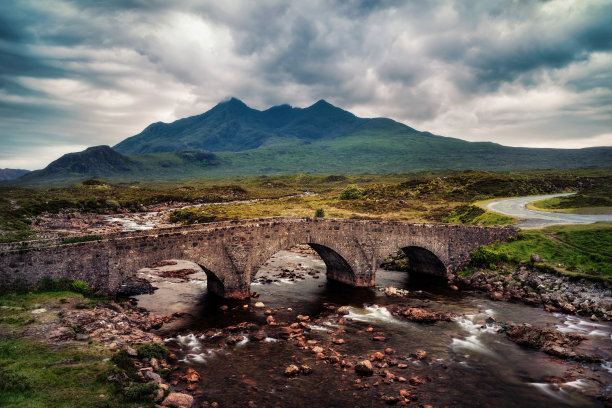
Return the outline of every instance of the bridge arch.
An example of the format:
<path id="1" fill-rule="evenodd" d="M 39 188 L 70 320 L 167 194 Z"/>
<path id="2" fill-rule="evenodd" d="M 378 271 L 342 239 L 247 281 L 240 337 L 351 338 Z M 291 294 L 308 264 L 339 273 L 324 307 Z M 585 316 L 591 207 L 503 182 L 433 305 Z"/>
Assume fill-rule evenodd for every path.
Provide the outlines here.
<path id="1" fill-rule="evenodd" d="M 418 246 L 411 245 L 406 247 L 400 248 L 408 260 L 408 270 L 411 272 L 423 273 L 440 277 L 446 277 L 447 274 L 447 270 L 446 266 L 436 254 L 425 248 Z"/>
<path id="2" fill-rule="evenodd" d="M 407 272 L 414 272 L 444 278 L 449 277 L 449 263 L 446 251 L 446 247 L 429 243 L 420 239 L 418 240 L 400 241 L 399 245 L 397 244 L 381 247 L 377 257 L 379 261 L 376 265 L 381 265 L 383 261 L 390 256 L 399 255 L 403 255 L 407 263 L 406 268 Z"/>
<path id="3" fill-rule="evenodd" d="M 257 272 L 263 264 L 275 254 L 282 250 L 286 250 L 300 244 L 310 246 L 321 258 L 326 266 L 326 273 L 327 279 L 329 279 L 351 285 L 359 286 L 360 279 L 356 272 L 356 266 L 353 259 L 348 257 L 349 253 L 341 247 L 325 240 L 313 240 L 311 236 L 306 239 L 299 236 L 293 236 L 268 246 L 267 250 L 258 252 L 256 256 L 253 257 L 254 261 L 251 268 L 251 272 L 250 276 L 252 280 Z"/>

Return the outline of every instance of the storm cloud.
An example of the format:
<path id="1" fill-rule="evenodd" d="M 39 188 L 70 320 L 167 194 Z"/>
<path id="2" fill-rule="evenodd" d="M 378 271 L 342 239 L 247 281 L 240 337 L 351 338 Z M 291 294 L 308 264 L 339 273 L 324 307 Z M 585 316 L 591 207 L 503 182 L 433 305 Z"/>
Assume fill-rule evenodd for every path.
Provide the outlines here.
<path id="1" fill-rule="evenodd" d="M 138 132 L 152 122 L 169 121 L 204 112 L 231 95 L 260 110 L 282 103 L 303 107 L 323 99 L 363 117 L 390 117 L 423 131 L 470 140 L 486 140 L 513 146 L 580 147 L 612 144 L 612 1 L 447 0 L 421 1 L 217 1 L 24 0 L 6 0 L 0 3 L 0 167 L 41 168 L 61 154 L 100 144 L 114 144 Z"/>

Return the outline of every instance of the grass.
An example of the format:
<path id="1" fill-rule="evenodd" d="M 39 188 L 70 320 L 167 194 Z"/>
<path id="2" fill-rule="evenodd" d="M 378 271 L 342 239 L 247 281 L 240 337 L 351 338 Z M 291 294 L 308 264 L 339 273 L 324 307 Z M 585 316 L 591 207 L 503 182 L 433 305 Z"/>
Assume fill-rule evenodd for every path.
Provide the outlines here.
<path id="1" fill-rule="evenodd" d="M 565 197 L 554 197 L 552 198 L 538 201 L 526 204 L 526 208 L 533 210 L 542 211 L 563 213 L 580 214 L 592 215 L 599 214 L 612 214 L 612 206 L 586 207 L 575 207 L 565 208 L 569 205 L 580 205 L 575 203 L 566 203 Z"/>
<path id="2" fill-rule="evenodd" d="M 93 345 L 84 345 L 78 348 L 74 345 L 59 347 L 53 347 L 44 343 L 26 339 L 1 339 L 0 344 L 0 367 L 5 376 L 25 379 L 27 387 L 13 387 L 0 391 L 0 404 L 4 407 L 67 407 L 71 406 L 88 407 L 102 406 L 107 398 L 99 398 L 100 393 L 108 396 L 113 394 L 112 387 L 102 376 L 110 369 L 110 365 L 102 360 L 108 356 L 108 352 Z"/>
<path id="3" fill-rule="evenodd" d="M 557 238 L 565 242 L 583 249 L 588 252 L 598 254 L 604 256 L 612 257 L 612 223 L 599 222 L 594 224 L 567 226 L 552 226 L 544 229 L 545 233 L 553 234 Z"/>
<path id="4" fill-rule="evenodd" d="M 603 178 L 597 183 L 587 186 L 574 195 L 561 197 L 556 197 L 531 203 L 528 207 L 532 209 L 556 212 L 562 212 L 582 214 L 612 214 L 612 180 L 609 178 Z"/>
<path id="5" fill-rule="evenodd" d="M 108 381 L 107 377 L 121 369 L 116 366 L 116 359 L 107 348 L 93 342 L 73 342 L 55 345 L 38 340 L 45 326 L 57 320 L 62 312 L 61 304 L 70 303 L 78 307 L 98 300 L 85 297 L 81 294 L 69 291 L 19 294 L 6 294 L 0 297 L 0 381 L 0 406 L 20 408 L 89 407 L 121 407 L 154 406 L 150 397 L 155 387 L 141 383 L 134 375 L 137 383 L 116 385 Z M 163 345 L 139 345 L 147 356 L 161 356 L 168 352 Z M 34 316 L 31 311 L 40 308 L 48 309 L 43 314 Z"/>
<path id="6" fill-rule="evenodd" d="M 486 246 L 477 251 L 475 266 L 488 266 L 507 261 L 514 262 L 530 262 L 531 254 L 539 254 L 546 262 L 536 265 L 544 269 L 573 277 L 585 277 L 590 279 L 612 281 L 612 223 L 597 223 L 589 225 L 570 225 L 549 227 L 539 230 L 521 231 L 517 240 Z"/>
<path id="7" fill-rule="evenodd" d="M 95 235 L 90 235 L 88 236 L 82 236 L 74 237 L 62 240 L 59 245 L 75 244 L 74 243 L 86 242 L 102 240 L 103 239 L 101 236 Z"/>
<path id="8" fill-rule="evenodd" d="M 0 379 L 4 380 L 0 389 L 0 406 L 10 408 L 97 407 L 131 407 L 142 406 L 142 404 L 126 402 L 116 394 L 113 386 L 106 378 L 113 367 L 112 363 L 104 360 L 110 357 L 110 352 L 95 344 L 70 344 L 55 346 L 29 339 L 5 339 L 0 339 Z"/>
<path id="9" fill-rule="evenodd" d="M 445 217 L 444 222 L 457 223 L 469 225 L 478 225 L 478 224 L 486 226 L 512 224 L 516 221 L 514 218 L 494 212 L 488 211 L 474 205 L 462 205 L 454 209 Z"/>
<path id="10" fill-rule="evenodd" d="M 172 215 L 175 221 L 186 223 L 277 216 L 312 217 L 317 209 L 322 209 L 327 217 L 393 220 L 415 222 L 427 221 L 490 225 L 512 223 L 514 219 L 488 211 L 481 212 L 475 205 L 483 200 L 580 189 L 604 197 L 608 192 L 612 178 L 612 167 L 588 169 L 502 172 L 437 170 L 414 173 L 377 175 L 310 175 L 306 174 L 185 180 L 180 182 L 165 181 L 151 182 L 118 182 L 113 184 L 96 180 L 90 180 L 68 187 L 37 189 L 17 187 L 0 187 L 0 243 L 36 238 L 31 224 L 37 224 L 37 216 L 44 212 L 55 213 L 87 212 L 108 213 L 142 210 L 143 206 L 165 203 L 202 203 L 217 204 L 236 200 L 271 199 L 275 200 L 226 205 L 208 205 L 197 209 L 179 210 Z M 285 198 L 312 191 L 316 196 Z M 341 196 L 348 189 L 359 194 Z M 85 240 L 95 238 L 77 238 Z"/>

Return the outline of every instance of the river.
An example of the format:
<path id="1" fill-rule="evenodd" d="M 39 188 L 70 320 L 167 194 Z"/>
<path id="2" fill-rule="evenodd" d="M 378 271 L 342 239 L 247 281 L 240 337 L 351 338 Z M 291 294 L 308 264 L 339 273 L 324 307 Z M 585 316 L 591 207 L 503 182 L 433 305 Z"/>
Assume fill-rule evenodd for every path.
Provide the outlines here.
<path id="1" fill-rule="evenodd" d="M 413 406 L 488 407 L 604 407 L 596 397 L 598 393 L 612 394 L 612 325 L 567 315 L 549 313 L 540 308 L 517 303 L 491 301 L 482 294 L 468 290 L 452 291 L 445 282 L 403 272 L 378 270 L 376 288 L 363 289 L 349 287 L 326 280 L 324 262 L 311 254 L 280 251 L 259 271 L 250 290 L 259 296 L 242 302 L 227 303 L 207 295 L 205 274 L 201 271 L 182 279 L 161 279 L 157 270 L 143 270 L 141 274 L 150 278 L 159 289 L 154 294 L 137 296 L 138 304 L 156 313 L 187 312 L 186 316 L 162 328 L 160 333 L 177 358 L 179 369 L 194 368 L 202 378 L 188 389 L 199 403 L 216 402 L 222 407 L 247 406 L 270 407 L 361 407 L 386 406 L 385 397 L 407 395 L 399 403 Z M 535 326 L 546 326 L 587 336 L 581 348 L 597 355 L 606 362 L 583 364 L 569 362 L 517 345 L 498 332 L 501 322 L 531 323 Z M 393 315 L 388 311 L 405 304 L 458 315 L 452 322 L 414 323 Z M 266 310 L 273 312 L 275 321 L 293 323 L 300 314 L 309 316 L 303 340 L 280 340 L 273 335 L 275 328 L 266 324 Z M 390 371 L 386 378 L 379 375 L 359 377 L 352 367 L 334 363 L 333 355 L 352 364 L 388 349 L 383 360 L 373 362 L 377 373 Z M 290 364 L 311 366 L 312 374 L 286 377 L 283 370 Z M 404 297 L 385 296 L 384 287 L 405 288 L 410 293 Z M 317 358 L 312 346 L 322 347 L 327 358 Z M 348 305 L 348 315 L 342 316 L 333 309 Z M 417 350 L 425 350 L 426 357 L 413 356 Z M 263 302 L 266 307 L 254 308 L 256 302 Z M 257 342 L 253 339 L 253 333 L 262 333 Z M 174 268 L 185 268 L 180 262 Z"/>

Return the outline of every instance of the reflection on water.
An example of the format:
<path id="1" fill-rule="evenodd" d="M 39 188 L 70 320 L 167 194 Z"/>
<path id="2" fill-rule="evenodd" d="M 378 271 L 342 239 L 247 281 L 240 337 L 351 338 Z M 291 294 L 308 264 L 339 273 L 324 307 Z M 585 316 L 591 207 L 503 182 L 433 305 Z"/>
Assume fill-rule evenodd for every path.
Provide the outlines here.
<path id="1" fill-rule="evenodd" d="M 259 272 L 251 291 L 258 292 L 258 299 L 228 302 L 207 294 L 202 271 L 191 275 L 188 282 L 173 282 L 162 279 L 153 284 L 161 288 L 155 294 L 138 296 L 139 305 L 161 314 L 177 311 L 188 311 L 189 315 L 161 329 L 168 345 L 175 348 L 182 363 L 198 370 L 202 377 L 201 387 L 194 394 L 199 401 L 217 401 L 223 406 L 245 406 L 252 400 L 259 406 L 325 407 L 330 406 L 384 406 L 381 396 L 398 394 L 400 389 L 408 389 L 417 400 L 410 403 L 460 407 L 489 406 L 509 407 L 604 406 L 595 397 L 601 385 L 612 383 L 612 325 L 561 314 L 551 314 L 523 304 L 492 301 L 475 293 L 454 291 L 435 279 L 398 272 L 379 270 L 376 288 L 355 288 L 326 280 L 322 262 L 314 257 L 281 251 Z M 336 350 L 343 360 L 358 361 L 375 352 L 391 348 L 399 366 L 389 367 L 397 376 L 425 378 L 422 385 L 412 386 L 409 382 L 386 384 L 377 376 L 358 380 L 352 368 L 340 367 L 316 359 L 312 351 L 296 347 L 296 341 L 276 340 L 266 324 L 267 311 L 273 311 L 275 321 L 293 323 L 298 315 L 310 315 L 310 329 L 305 336 L 315 344 Z M 588 336 L 585 349 L 595 350 L 606 362 L 595 364 L 567 363 L 542 353 L 521 347 L 507 340 L 499 332 L 499 322 L 511 322 L 551 327 Z M 457 314 L 455 321 L 430 324 L 413 323 L 392 315 L 388 309 L 398 303 Z M 282 374 L 286 366 L 293 364 L 310 364 L 314 374 L 289 379 Z M 382 289 L 388 286 L 410 290 L 408 297 L 387 297 Z M 426 350 L 427 356 L 423 361 L 409 356 L 417 350 Z M 333 311 L 340 306 L 348 306 L 348 314 L 341 316 Z M 250 333 L 262 333 L 263 341 L 250 341 Z M 227 332 L 220 329 L 233 325 L 229 342 Z M 343 338 L 344 344 L 331 343 L 335 338 Z M 255 302 L 264 302 L 264 308 L 254 308 Z M 373 341 L 373 335 L 380 335 L 384 341 Z"/>

